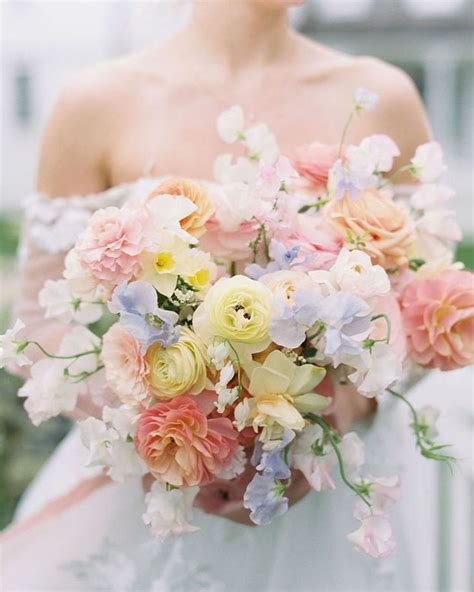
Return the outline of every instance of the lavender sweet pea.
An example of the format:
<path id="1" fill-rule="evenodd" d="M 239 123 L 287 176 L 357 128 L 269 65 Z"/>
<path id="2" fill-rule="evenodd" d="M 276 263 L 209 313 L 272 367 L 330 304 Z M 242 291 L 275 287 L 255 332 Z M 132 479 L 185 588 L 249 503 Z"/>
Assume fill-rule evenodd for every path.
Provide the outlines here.
<path id="1" fill-rule="evenodd" d="M 274 480 L 271 476 L 256 474 L 247 487 L 244 496 L 244 507 L 250 510 L 250 517 L 253 522 L 258 525 L 266 525 L 272 522 L 274 518 L 285 513 L 288 509 L 288 499 L 283 496 L 284 486 Z"/>
<path id="2" fill-rule="evenodd" d="M 109 310 L 120 315 L 120 322 L 128 332 L 140 342 L 143 353 L 155 342 L 159 342 L 166 348 L 177 341 L 179 337 L 179 327 L 175 326 L 179 317 L 177 313 L 158 308 L 156 289 L 150 284 L 143 281 L 136 281 L 128 284 L 124 283 L 116 287 L 109 305 Z"/>
<path id="3" fill-rule="evenodd" d="M 291 249 L 287 249 L 283 244 L 273 238 L 270 244 L 269 254 L 272 260 L 264 267 L 257 264 L 248 265 L 245 270 L 246 274 L 253 279 L 258 279 L 263 275 L 273 272 L 283 270 L 290 269 L 298 256 L 300 249 L 300 245 L 294 245 Z"/>
<path id="4" fill-rule="evenodd" d="M 290 479 L 290 470 L 287 462 L 283 457 L 283 451 L 294 438 L 296 433 L 291 430 L 285 428 L 282 440 L 278 442 L 269 450 L 265 450 L 262 443 L 257 439 L 251 461 L 258 471 L 262 471 L 263 475 L 271 477 L 275 479 Z"/>
<path id="5" fill-rule="evenodd" d="M 270 336 L 275 343 L 281 346 L 289 348 L 295 348 L 301 345 L 305 341 L 307 330 L 313 326 L 320 316 L 318 297 L 313 292 L 306 290 L 298 290 L 293 295 L 292 302 L 281 296 L 276 296 L 273 302 L 276 313 L 272 317 L 270 325 Z"/>

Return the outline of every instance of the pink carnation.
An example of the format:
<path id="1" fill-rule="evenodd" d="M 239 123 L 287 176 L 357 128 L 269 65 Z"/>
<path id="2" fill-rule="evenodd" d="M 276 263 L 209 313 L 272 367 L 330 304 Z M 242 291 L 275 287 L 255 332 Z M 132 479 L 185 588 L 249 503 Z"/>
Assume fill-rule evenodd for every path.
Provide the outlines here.
<path id="1" fill-rule="evenodd" d="M 296 156 L 293 162 L 294 169 L 307 181 L 310 188 L 316 190 L 324 190 L 327 186 L 329 171 L 334 164 L 338 157 L 339 147 L 334 145 L 328 145 L 317 142 L 301 146 L 297 151 Z"/>
<path id="2" fill-rule="evenodd" d="M 145 247 L 147 242 L 149 220 L 146 209 L 141 207 L 126 207 L 120 209 L 116 207 L 109 207 L 97 211 L 92 216 L 86 229 L 79 238 L 75 249 L 80 264 L 96 279 L 100 281 L 119 283 L 130 279 L 139 271 L 140 265 L 138 257 Z"/>
<path id="3" fill-rule="evenodd" d="M 194 397 L 180 396 L 168 401 L 159 403 L 144 411 L 138 421 L 135 443 L 138 452 L 149 468 L 153 476 L 177 487 L 209 484 L 219 471 L 231 462 L 237 447 L 237 432 L 233 429 L 231 421 L 226 418 L 208 419 Z"/>
<path id="4" fill-rule="evenodd" d="M 148 371 L 148 365 L 145 357 L 141 355 L 140 343 L 117 323 L 111 327 L 104 337 L 101 358 L 105 368 L 107 384 L 124 404 L 136 405 L 145 400 L 149 395 L 146 378 Z"/>
<path id="5" fill-rule="evenodd" d="M 474 275 L 467 271 L 450 269 L 444 271 L 437 277 L 413 281 L 406 286 L 401 296 L 402 313 L 411 356 L 417 362 L 424 367 L 451 370 L 474 363 Z"/>

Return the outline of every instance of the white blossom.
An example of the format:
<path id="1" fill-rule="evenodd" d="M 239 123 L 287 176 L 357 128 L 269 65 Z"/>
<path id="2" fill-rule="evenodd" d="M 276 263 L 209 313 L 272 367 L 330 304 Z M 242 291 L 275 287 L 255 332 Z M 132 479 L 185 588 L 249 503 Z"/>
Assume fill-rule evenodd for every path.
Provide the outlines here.
<path id="1" fill-rule="evenodd" d="M 322 445 L 323 437 L 323 431 L 320 425 L 309 425 L 300 433 L 296 436 L 295 441 L 292 447 L 292 457 L 294 466 L 301 471 L 312 488 L 316 491 L 320 491 L 330 489 L 334 489 L 335 485 L 331 475 L 332 471 L 337 464 L 337 458 L 332 448 L 329 444 Z M 312 448 L 314 444 L 319 444 L 321 448 L 320 454 L 316 455 Z"/>
<path id="2" fill-rule="evenodd" d="M 238 387 L 228 388 L 219 383 L 215 386 L 218 397 L 215 403 L 216 408 L 219 413 L 223 413 L 226 407 L 236 401 L 239 395 L 239 391 Z"/>
<path id="3" fill-rule="evenodd" d="M 445 169 L 442 150 L 440 144 L 437 142 L 429 142 L 418 147 L 414 156 L 411 161 L 414 170 L 414 174 L 417 179 L 423 183 L 436 183 Z"/>
<path id="4" fill-rule="evenodd" d="M 221 370 L 226 364 L 228 358 L 231 352 L 229 344 L 225 341 L 222 342 L 214 343 L 208 346 L 207 353 L 209 363 L 217 370 Z"/>
<path id="5" fill-rule="evenodd" d="M 234 161 L 232 154 L 221 154 L 214 161 L 213 169 L 214 177 L 218 183 L 224 184 L 231 183 L 243 183 L 250 184 L 254 182 L 257 176 L 258 164 L 254 161 L 252 161 L 246 157 L 239 157 Z"/>
<path id="6" fill-rule="evenodd" d="M 356 111 L 372 111 L 375 107 L 379 99 L 378 95 L 362 87 L 356 89 L 354 96 L 354 105 Z"/>
<path id="7" fill-rule="evenodd" d="M 85 325 L 95 322 L 102 316 L 103 310 L 101 303 L 84 301 L 81 296 L 75 296 L 71 289 L 71 283 L 63 278 L 59 280 L 47 280 L 39 294 L 38 299 L 39 305 L 45 309 L 45 318 L 55 318 L 63 322 L 68 323 L 74 321 Z"/>
<path id="8" fill-rule="evenodd" d="M 390 291 L 390 281 L 386 272 L 381 266 L 372 264 L 370 256 L 361 251 L 342 248 L 334 264 L 329 271 L 320 270 L 314 271 L 309 273 L 310 277 L 317 283 L 328 287 L 330 292 L 337 291 L 341 291 L 350 293 L 365 299 L 386 294 Z"/>
<path id="9" fill-rule="evenodd" d="M 155 481 L 145 498 L 146 507 L 146 511 L 143 515 L 144 524 L 150 525 L 153 534 L 162 540 L 172 533 L 174 535 L 196 531 L 200 529 L 190 524 L 193 513 L 192 509 L 194 500 L 199 491 L 199 487 L 194 487 L 168 490 L 165 484 Z"/>
<path id="10" fill-rule="evenodd" d="M 153 221 L 153 227 L 157 235 L 157 242 L 159 243 L 163 232 L 168 232 L 180 238 L 189 243 L 196 243 L 197 239 L 186 231 L 181 226 L 180 221 L 196 211 L 197 207 L 191 200 L 182 196 L 173 196 L 164 194 L 158 196 L 147 202 L 146 207 Z"/>
<path id="11" fill-rule="evenodd" d="M 359 159 L 365 158 L 368 174 L 376 173 L 388 172 L 392 169 L 394 159 L 400 155 L 400 150 L 393 140 L 389 136 L 382 134 L 376 134 L 363 139 L 359 146 Z"/>
<path id="12" fill-rule="evenodd" d="M 419 187 L 415 193 L 414 192 L 410 199 L 410 203 L 412 207 L 418 210 L 429 210 L 441 208 L 451 199 L 455 196 L 455 192 L 451 187 L 440 184 L 426 184 Z"/>
<path id="13" fill-rule="evenodd" d="M 219 135 L 224 142 L 231 144 L 237 141 L 243 134 L 245 122 L 244 114 L 242 109 L 239 105 L 235 105 L 230 108 L 219 115 L 217 119 L 217 129 Z"/>
<path id="14" fill-rule="evenodd" d="M 385 389 L 402 376 L 402 366 L 401 362 L 390 346 L 384 343 L 375 343 L 370 352 L 366 350 L 359 356 L 355 356 L 351 359 L 347 358 L 343 360 L 344 363 L 355 368 L 355 372 L 347 376 L 356 387 L 359 393 L 369 398 L 372 398 L 383 393 Z"/>
<path id="15" fill-rule="evenodd" d="M 24 329 L 25 325 L 20 319 L 17 319 L 13 327 L 0 336 L 0 369 L 11 363 L 19 366 L 32 365 L 31 361 L 24 352 L 25 344 L 25 340 L 20 339 L 18 336 L 19 332 Z"/>
<path id="16" fill-rule="evenodd" d="M 350 474 L 357 472 L 361 468 L 365 461 L 365 445 L 355 432 L 349 432 L 343 436 L 342 440 L 339 445 L 339 449 L 344 463 L 345 470 Z"/>
<path id="17" fill-rule="evenodd" d="M 268 164 L 274 164 L 278 157 L 280 152 L 276 139 L 274 135 L 265 124 L 259 123 L 245 131 L 245 142 L 249 158 L 261 161 Z"/>
<path id="18" fill-rule="evenodd" d="M 33 365 L 31 369 L 31 378 L 19 389 L 18 396 L 26 398 L 24 406 L 33 424 L 37 426 L 44 421 L 65 412 L 71 412 L 76 406 L 78 395 L 85 385 L 80 382 L 75 382 L 64 375 L 64 362 L 52 359 L 43 359 Z"/>

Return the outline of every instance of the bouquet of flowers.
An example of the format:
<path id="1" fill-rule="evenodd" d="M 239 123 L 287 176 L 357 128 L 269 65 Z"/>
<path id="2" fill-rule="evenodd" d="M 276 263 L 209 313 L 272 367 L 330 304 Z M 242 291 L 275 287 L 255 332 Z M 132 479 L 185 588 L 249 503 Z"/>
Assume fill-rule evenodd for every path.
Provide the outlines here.
<path id="1" fill-rule="evenodd" d="M 148 474 L 152 480 L 143 517 L 157 536 L 193 531 L 192 506 L 199 489 L 218 480 L 234 480 L 249 466 L 255 470 L 242 498 L 254 524 L 263 525 L 287 511 L 292 471 L 300 470 L 315 491 L 334 488 L 335 470 L 356 496 L 354 517 L 360 525 L 347 537 L 354 546 L 374 557 L 386 557 L 394 548 L 387 510 L 399 497 L 399 476 L 373 476 L 362 473 L 365 447 L 355 432 L 339 434 L 329 419 L 338 384 L 351 384 L 360 397 L 396 397 L 409 406 L 416 443 L 424 457 L 448 461 L 452 458 L 434 440 L 437 411 L 432 406 L 417 410 L 394 386 L 414 366 L 451 370 L 474 362 L 474 276 L 452 260 L 452 245 L 461 235 L 453 213 L 444 207 L 453 192 L 437 182 L 444 169 L 441 147 L 435 142 L 419 146 L 409 166 L 390 173 L 399 148 L 387 135 L 374 135 L 353 146 L 344 142 L 351 118 L 375 107 L 377 96 L 358 88 L 344 134 L 336 147 L 313 144 L 302 148 L 293 162 L 280 154 L 276 140 L 265 124 L 247 125 L 241 107 L 233 107 L 218 117 L 217 130 L 224 142 L 242 144 L 242 156 L 221 155 L 215 162 L 215 183 L 166 177 L 141 202 L 96 211 L 65 260 L 63 279 L 47 281 L 38 298 L 46 316 L 66 325 L 60 349 L 50 353 L 40 342 L 28 340 L 21 320 L 1 338 L 0 362 L 31 366 L 31 377 L 18 392 L 34 425 L 76 408 L 85 397 L 92 397 L 100 414 L 80 421 L 83 442 L 89 452 L 89 465 L 99 465 L 113 481 Z M 393 181 L 404 171 L 419 182 L 412 194 L 397 194 Z M 40 360 L 33 363 L 28 356 L 33 347 L 43 352 Z"/>

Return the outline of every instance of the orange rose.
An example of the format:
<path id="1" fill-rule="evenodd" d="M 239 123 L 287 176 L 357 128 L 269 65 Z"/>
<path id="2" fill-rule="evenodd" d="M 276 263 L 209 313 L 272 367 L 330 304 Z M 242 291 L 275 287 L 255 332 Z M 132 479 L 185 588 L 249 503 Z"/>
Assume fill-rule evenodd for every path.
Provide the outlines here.
<path id="1" fill-rule="evenodd" d="M 215 209 L 206 189 L 198 183 L 192 180 L 175 178 L 165 181 L 161 184 L 149 195 L 148 200 L 161 195 L 182 196 L 190 200 L 198 209 L 192 213 L 181 221 L 182 228 L 194 236 L 198 238 L 206 232 L 205 224 L 214 213 Z"/>
<path id="2" fill-rule="evenodd" d="M 339 200 L 333 200 L 326 209 L 326 215 L 333 226 L 345 239 L 349 247 L 355 247 L 368 253 L 374 262 L 380 264 L 386 269 L 406 266 L 409 258 L 409 252 L 414 242 L 414 223 L 402 207 L 389 198 L 383 196 L 376 190 L 372 188 L 367 188 L 358 199 L 351 199 L 347 196 Z"/>

